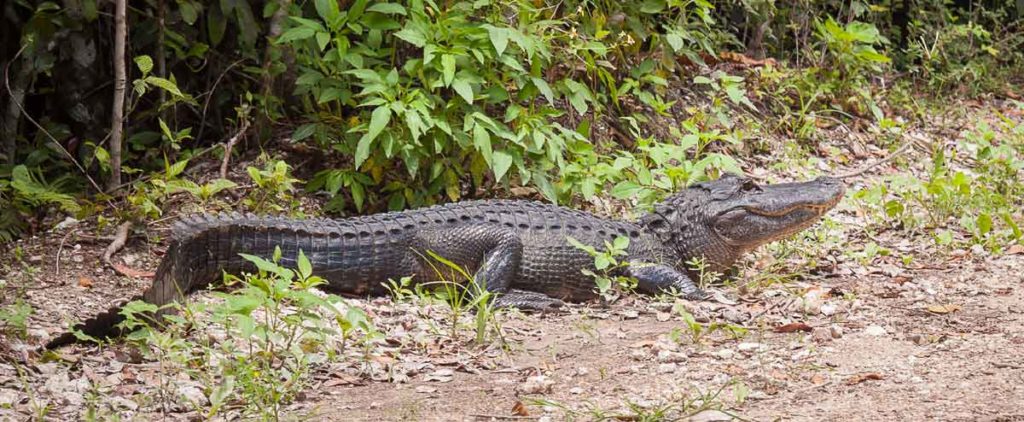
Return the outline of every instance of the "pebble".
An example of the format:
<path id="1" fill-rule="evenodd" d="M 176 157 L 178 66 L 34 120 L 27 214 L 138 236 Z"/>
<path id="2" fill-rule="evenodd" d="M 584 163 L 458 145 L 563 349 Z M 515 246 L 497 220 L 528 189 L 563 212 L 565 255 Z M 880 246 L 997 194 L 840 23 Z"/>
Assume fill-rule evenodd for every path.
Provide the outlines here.
<path id="1" fill-rule="evenodd" d="M 19 402 L 19 396 L 18 391 L 9 389 L 0 389 L 0 408 L 8 407 L 7 408 L 12 407 Z"/>
<path id="2" fill-rule="evenodd" d="M 865 334 L 872 336 L 883 336 L 887 334 L 887 331 L 883 327 L 875 325 L 867 327 L 864 331 Z"/>
<path id="3" fill-rule="evenodd" d="M 802 360 L 810 356 L 810 352 L 811 353 L 809 349 L 803 349 L 792 355 L 791 359 L 793 362 L 797 362 Z"/>
<path id="4" fill-rule="evenodd" d="M 208 403 L 206 395 L 202 391 L 201 389 L 193 385 L 182 385 L 177 388 L 177 395 L 185 402 L 190 405 L 187 407 L 200 406 L 204 406 Z"/>
<path id="5" fill-rule="evenodd" d="M 735 353 L 733 350 L 729 349 L 723 349 L 712 353 L 714 356 L 720 359 L 726 360 L 730 359 L 734 357 Z"/>
<path id="6" fill-rule="evenodd" d="M 832 316 L 837 312 L 838 308 L 837 304 L 831 303 L 826 303 L 820 306 L 820 312 L 826 316 Z"/>
<path id="7" fill-rule="evenodd" d="M 622 312 L 623 319 L 627 320 L 636 319 L 639 317 L 639 312 L 636 310 L 629 309 Z"/>
<path id="8" fill-rule="evenodd" d="M 747 353 L 759 350 L 764 348 L 764 345 L 760 343 L 752 343 L 747 342 L 737 345 L 737 349 L 741 352 Z"/>
<path id="9" fill-rule="evenodd" d="M 547 377 L 542 375 L 527 378 L 525 382 L 521 384 L 517 387 L 517 391 L 523 394 L 534 394 L 549 393 L 554 385 L 554 381 Z"/>
<path id="10" fill-rule="evenodd" d="M 690 422 L 719 422 L 732 421 L 736 418 L 722 411 L 708 409 L 700 412 L 687 419 Z"/>
<path id="11" fill-rule="evenodd" d="M 671 362 L 673 363 L 686 361 L 687 355 L 683 353 L 669 351 L 667 350 L 663 350 L 657 353 L 657 360 L 660 362 Z"/>
<path id="12" fill-rule="evenodd" d="M 833 339 L 838 339 L 843 337 L 844 332 L 842 327 L 837 325 L 832 325 L 829 329 L 831 335 Z"/>
<path id="13" fill-rule="evenodd" d="M 569 390 L 570 395 L 571 394 L 576 395 L 582 394 L 584 390 L 580 387 L 574 387 Z"/>
<path id="14" fill-rule="evenodd" d="M 829 328 L 820 327 L 816 328 L 812 332 L 812 337 L 815 341 L 819 342 L 823 342 L 832 341 L 833 337 Z"/>
<path id="15" fill-rule="evenodd" d="M 664 374 L 676 372 L 677 366 L 675 363 L 663 363 L 658 366 L 658 373 Z"/>
<path id="16" fill-rule="evenodd" d="M 415 390 L 417 393 L 421 393 L 426 394 L 433 393 L 437 391 L 437 389 L 432 387 L 426 386 L 421 386 L 416 386 Z"/>

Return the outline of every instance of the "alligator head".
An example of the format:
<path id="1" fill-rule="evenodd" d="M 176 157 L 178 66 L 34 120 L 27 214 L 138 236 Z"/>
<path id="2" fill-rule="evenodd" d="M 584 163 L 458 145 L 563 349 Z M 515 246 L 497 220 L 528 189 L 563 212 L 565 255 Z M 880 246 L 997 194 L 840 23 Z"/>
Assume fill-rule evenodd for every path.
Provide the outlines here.
<path id="1" fill-rule="evenodd" d="M 642 217 L 639 222 L 665 242 L 672 245 L 682 257 L 703 257 L 713 271 L 724 272 L 746 252 L 764 244 L 790 236 L 812 225 L 839 202 L 845 191 L 844 185 L 838 179 L 820 178 L 809 182 L 768 185 L 760 185 L 745 177 L 728 174 L 717 180 L 693 185 L 656 205 L 653 212 Z"/>

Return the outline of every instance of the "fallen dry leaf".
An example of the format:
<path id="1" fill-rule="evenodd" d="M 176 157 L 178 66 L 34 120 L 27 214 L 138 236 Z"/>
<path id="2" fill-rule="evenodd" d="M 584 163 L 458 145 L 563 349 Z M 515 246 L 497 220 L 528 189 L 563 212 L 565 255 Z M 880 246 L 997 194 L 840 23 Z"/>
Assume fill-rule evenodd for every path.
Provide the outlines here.
<path id="1" fill-rule="evenodd" d="M 815 385 L 820 385 L 825 383 L 826 379 L 823 375 L 819 374 L 815 374 L 810 377 L 810 382 Z"/>
<path id="2" fill-rule="evenodd" d="M 883 380 L 884 378 L 881 374 L 877 373 L 861 373 L 863 374 L 858 374 L 851 377 L 846 380 L 846 385 L 855 385 L 866 381 L 873 380 Z"/>
<path id="3" fill-rule="evenodd" d="M 81 287 L 87 288 L 91 288 L 93 286 L 94 282 L 91 278 L 85 277 L 80 277 L 78 280 L 78 285 Z"/>
<path id="4" fill-rule="evenodd" d="M 798 322 L 794 323 L 786 324 L 775 328 L 774 332 L 781 333 L 791 333 L 800 331 L 805 332 L 809 332 L 814 329 L 806 323 Z"/>
<path id="5" fill-rule="evenodd" d="M 149 271 L 143 271 L 134 269 L 118 263 L 111 264 L 116 271 L 121 274 L 128 277 L 137 278 L 155 278 L 155 272 Z"/>
<path id="6" fill-rule="evenodd" d="M 516 401 L 512 409 L 512 414 L 516 416 L 520 416 L 525 417 L 530 416 L 528 410 L 524 404 L 520 401 Z"/>
<path id="7" fill-rule="evenodd" d="M 1024 245 L 1017 244 L 1013 244 L 1015 245 L 1011 245 L 1006 251 L 1006 254 L 1011 255 L 1020 254 L 1024 254 Z"/>
<path id="8" fill-rule="evenodd" d="M 927 311 L 937 314 L 947 314 L 955 312 L 961 309 L 961 306 L 956 304 L 948 304 L 944 305 L 934 305 L 928 306 Z"/>

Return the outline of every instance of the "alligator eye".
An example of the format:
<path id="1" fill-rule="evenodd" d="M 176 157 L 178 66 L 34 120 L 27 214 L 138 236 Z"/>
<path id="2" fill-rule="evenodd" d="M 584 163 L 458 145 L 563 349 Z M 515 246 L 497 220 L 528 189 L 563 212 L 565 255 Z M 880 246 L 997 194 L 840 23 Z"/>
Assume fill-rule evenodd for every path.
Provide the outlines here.
<path id="1" fill-rule="evenodd" d="M 742 189 L 744 191 L 760 192 L 762 190 L 760 186 L 756 184 L 753 180 L 748 179 L 743 182 Z"/>

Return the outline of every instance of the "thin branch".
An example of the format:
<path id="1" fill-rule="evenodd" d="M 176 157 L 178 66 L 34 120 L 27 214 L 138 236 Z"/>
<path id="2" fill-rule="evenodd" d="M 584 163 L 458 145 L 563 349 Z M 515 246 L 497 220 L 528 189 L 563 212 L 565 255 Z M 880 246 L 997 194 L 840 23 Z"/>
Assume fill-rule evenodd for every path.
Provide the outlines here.
<path id="1" fill-rule="evenodd" d="M 887 156 L 873 163 L 867 165 L 851 172 L 835 176 L 834 177 L 838 179 L 846 179 L 862 175 L 874 168 L 889 162 L 905 152 L 914 145 L 918 138 L 913 139 L 905 139 L 903 144 L 898 149 Z"/>
<path id="2" fill-rule="evenodd" d="M 243 114 L 240 117 L 241 120 L 240 127 L 236 134 L 228 140 L 224 147 L 224 153 L 220 169 L 220 177 L 226 179 L 228 167 L 231 156 L 232 150 L 239 140 L 243 138 L 250 125 L 250 122 L 247 116 Z"/>
<path id="3" fill-rule="evenodd" d="M 64 154 L 79 170 L 97 192 L 104 192 L 95 181 L 74 157 L 55 137 L 28 114 L 21 103 L 16 102 L 14 103 L 21 112 L 21 114 L 52 142 L 54 146 Z M 22 54 L 27 45 L 23 45 L 15 55 L 11 62 L 8 62 L 4 71 L 4 78 L 5 86 L 9 95 L 14 95 L 11 91 L 9 80 L 9 70 L 10 64 Z M 113 204 L 108 198 L 107 203 L 114 208 Z"/>

